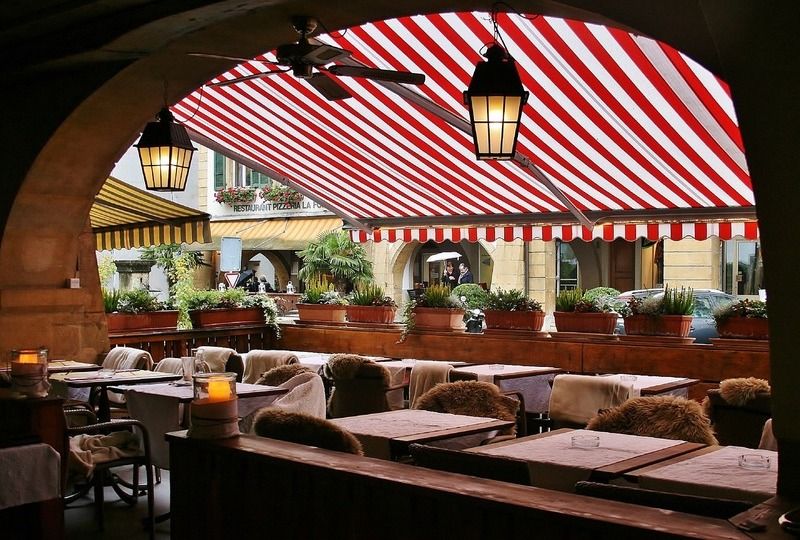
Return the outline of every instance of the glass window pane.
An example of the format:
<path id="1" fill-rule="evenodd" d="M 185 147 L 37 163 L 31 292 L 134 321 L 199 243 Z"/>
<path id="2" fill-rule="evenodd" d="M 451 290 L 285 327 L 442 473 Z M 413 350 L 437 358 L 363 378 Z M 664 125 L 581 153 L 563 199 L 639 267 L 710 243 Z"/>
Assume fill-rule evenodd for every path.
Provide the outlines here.
<path id="1" fill-rule="evenodd" d="M 226 184 L 225 179 L 225 158 L 222 154 L 216 153 L 214 155 L 214 190 L 220 190 L 224 189 Z"/>

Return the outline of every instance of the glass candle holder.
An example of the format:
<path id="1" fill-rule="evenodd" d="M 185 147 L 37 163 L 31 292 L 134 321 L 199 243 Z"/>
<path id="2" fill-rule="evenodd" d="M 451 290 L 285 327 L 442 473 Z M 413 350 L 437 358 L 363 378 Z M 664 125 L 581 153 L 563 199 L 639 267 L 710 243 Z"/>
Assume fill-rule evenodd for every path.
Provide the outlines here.
<path id="1" fill-rule="evenodd" d="M 598 448 L 600 443 L 600 439 L 598 435 L 582 434 L 571 436 L 571 446 L 574 448 L 582 448 L 586 449 L 593 448 Z"/>
<path id="2" fill-rule="evenodd" d="M 739 456 L 738 461 L 739 466 L 746 469 L 757 470 L 769 470 L 771 461 L 769 457 L 753 453 L 751 454 L 744 454 Z"/>
<path id="3" fill-rule="evenodd" d="M 45 397 L 50 389 L 50 385 L 47 379 L 47 370 L 48 348 L 40 347 L 36 349 L 15 349 L 11 351 L 11 374 L 13 390 L 28 397 Z"/>
<path id="4" fill-rule="evenodd" d="M 239 434 L 238 425 L 238 401 L 236 395 L 236 373 L 194 373 L 193 378 L 193 384 L 194 398 L 191 404 L 191 425 L 187 434 L 192 438 L 209 439 L 215 439 L 232 437 Z"/>

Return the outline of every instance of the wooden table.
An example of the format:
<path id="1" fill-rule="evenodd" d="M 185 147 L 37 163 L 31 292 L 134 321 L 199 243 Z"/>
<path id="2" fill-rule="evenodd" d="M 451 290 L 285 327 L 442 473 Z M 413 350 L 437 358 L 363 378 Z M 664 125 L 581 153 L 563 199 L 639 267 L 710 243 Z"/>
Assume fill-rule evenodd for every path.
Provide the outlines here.
<path id="1" fill-rule="evenodd" d="M 107 387 L 121 385 L 134 385 L 173 381 L 181 379 L 184 375 L 133 369 L 135 370 L 101 370 L 88 373 L 55 373 L 50 380 L 58 381 L 71 388 L 100 388 L 98 403 L 98 421 L 103 422 L 110 420 L 110 405 L 106 391 Z"/>
<path id="2" fill-rule="evenodd" d="M 391 411 L 336 419 L 331 421 L 354 434 L 362 444 L 366 456 L 390 459 L 406 453 L 409 445 L 413 443 L 425 443 L 482 433 L 487 433 L 513 426 L 515 422 L 495 419 L 442 413 L 420 410 L 403 409 Z"/>
<path id="3" fill-rule="evenodd" d="M 189 403 L 194 399 L 192 383 L 182 381 L 165 384 L 131 385 L 121 385 L 108 388 L 109 390 L 117 392 L 126 393 L 130 391 L 135 391 L 139 393 L 173 398 L 179 403 Z M 244 399 L 249 398 L 281 395 L 287 393 L 287 389 L 273 386 L 249 384 L 243 383 L 236 383 L 236 393 L 238 398 Z"/>
<path id="4" fill-rule="evenodd" d="M 48 362 L 48 373 L 76 372 L 97 371 L 101 369 L 101 365 L 67 360 L 55 360 Z"/>
<path id="5" fill-rule="evenodd" d="M 665 395 L 677 395 L 683 397 L 688 397 L 688 387 L 700 382 L 698 379 L 642 375 L 620 374 L 607 374 L 601 376 L 615 378 L 623 382 L 632 382 L 634 389 L 642 396 Z"/>
<path id="6" fill-rule="evenodd" d="M 633 470 L 702 448 L 703 444 L 672 440 L 587 430 L 575 430 L 565 428 L 500 443 L 469 449 L 470 452 L 522 459 L 529 463 L 532 484 L 539 487 L 573 493 L 575 483 L 582 480 L 607 481 Z M 593 435 L 599 437 L 599 446 L 595 448 L 575 448 L 572 444 L 572 437 L 577 435 Z"/>
<path id="7" fill-rule="evenodd" d="M 537 366 L 527 366 L 507 364 L 478 364 L 455 368 L 451 376 L 451 380 L 477 380 L 495 383 L 502 391 L 516 391 L 521 393 L 525 402 L 526 412 L 539 413 L 546 412 L 549 408 L 552 380 L 558 373 L 564 373 L 563 369 L 555 367 Z"/>
<path id="8" fill-rule="evenodd" d="M 641 488 L 680 493 L 688 493 L 693 495 L 740 500 L 756 504 L 775 496 L 777 483 L 778 457 L 777 452 L 732 446 L 711 446 L 652 465 L 626 472 L 625 478 L 638 483 Z M 747 469 L 739 466 L 739 456 L 745 454 L 757 454 L 768 457 L 770 461 L 769 469 L 763 470 Z"/>

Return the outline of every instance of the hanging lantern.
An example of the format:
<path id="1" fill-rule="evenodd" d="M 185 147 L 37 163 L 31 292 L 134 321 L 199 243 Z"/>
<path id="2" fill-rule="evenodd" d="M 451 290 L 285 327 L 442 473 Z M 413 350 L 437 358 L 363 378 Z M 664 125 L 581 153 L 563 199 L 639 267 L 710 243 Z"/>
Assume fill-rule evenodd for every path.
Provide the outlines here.
<path id="1" fill-rule="evenodd" d="M 181 191 L 185 189 L 192 157 L 195 150 L 184 126 L 176 123 L 172 114 L 168 109 L 164 107 L 157 115 L 158 122 L 151 122 L 147 124 L 138 143 L 135 145 L 138 150 L 146 188 L 155 191 Z"/>

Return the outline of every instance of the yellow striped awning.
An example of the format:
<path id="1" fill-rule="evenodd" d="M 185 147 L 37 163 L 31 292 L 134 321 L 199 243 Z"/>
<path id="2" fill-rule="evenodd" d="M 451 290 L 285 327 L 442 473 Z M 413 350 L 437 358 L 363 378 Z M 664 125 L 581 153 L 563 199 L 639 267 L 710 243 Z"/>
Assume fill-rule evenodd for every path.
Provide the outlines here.
<path id="1" fill-rule="evenodd" d="M 91 225 L 95 236 L 97 250 L 121 249 L 154 246 L 171 243 L 206 243 L 211 241 L 211 232 L 209 224 L 210 214 L 178 204 L 135 187 L 110 176 L 96 197 L 90 212 Z"/>
<path id="2" fill-rule="evenodd" d="M 342 221 L 340 217 L 304 218 L 293 217 L 280 219 L 241 221 L 220 221 L 211 223 L 212 249 L 219 249 L 221 237 L 238 237 L 242 239 L 242 248 L 246 250 L 299 250 L 305 248 L 308 242 L 315 239 L 322 232 L 342 228 Z"/>

